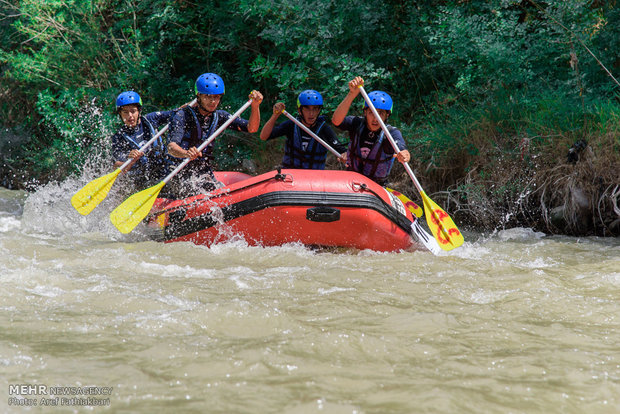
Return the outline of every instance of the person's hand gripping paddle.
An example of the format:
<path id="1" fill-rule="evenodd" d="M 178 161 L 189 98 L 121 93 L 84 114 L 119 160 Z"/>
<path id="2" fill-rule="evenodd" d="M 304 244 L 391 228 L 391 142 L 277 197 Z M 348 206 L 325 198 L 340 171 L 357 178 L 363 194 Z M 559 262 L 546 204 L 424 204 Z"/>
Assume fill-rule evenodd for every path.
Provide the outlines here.
<path id="1" fill-rule="evenodd" d="M 187 165 L 191 160 L 187 158 L 177 166 L 174 170 L 159 183 L 135 194 L 131 196 L 110 213 L 110 220 L 119 231 L 123 233 L 129 233 L 147 216 L 163 186 L 167 183 Z M 205 148 L 238 117 L 251 105 L 252 100 L 249 100 L 225 122 L 207 139 L 197 148 L 197 151 L 201 151 Z"/>
<path id="2" fill-rule="evenodd" d="M 130 166 L 134 160 L 130 158 L 118 168 L 112 172 L 89 182 L 72 196 L 71 201 L 72 206 L 82 215 L 88 215 L 106 198 L 111 188 L 118 176 Z M 143 152 L 147 149 L 168 130 L 170 124 L 168 123 L 156 134 L 148 141 L 137 150 Z M 197 100 L 196 99 L 185 105 L 194 106 Z"/>
<path id="3" fill-rule="evenodd" d="M 441 248 L 448 251 L 460 246 L 465 242 L 462 234 L 458 229 L 453 221 L 447 213 L 427 196 L 413 172 L 408 163 L 403 163 L 404 167 L 420 194 L 423 201 L 424 210 L 429 228 Z M 399 150 L 394 140 L 385 124 L 379 115 L 374 105 L 363 87 L 359 86 L 361 92 L 366 102 L 376 118 L 394 150 L 396 154 Z"/>

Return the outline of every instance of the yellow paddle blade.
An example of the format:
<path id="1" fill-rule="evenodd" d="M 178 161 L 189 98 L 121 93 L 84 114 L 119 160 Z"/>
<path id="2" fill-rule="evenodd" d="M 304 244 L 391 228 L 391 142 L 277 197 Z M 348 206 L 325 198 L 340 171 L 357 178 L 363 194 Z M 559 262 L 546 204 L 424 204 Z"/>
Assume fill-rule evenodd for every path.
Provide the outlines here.
<path id="1" fill-rule="evenodd" d="M 107 197 L 110 189 L 121 171 L 120 168 L 113 171 L 113 172 L 98 178 L 88 183 L 71 198 L 71 204 L 80 214 L 87 215 Z"/>
<path id="2" fill-rule="evenodd" d="M 399 199 L 403 202 L 404 206 L 409 209 L 410 212 L 418 218 L 422 217 L 423 213 L 423 209 L 403 194 L 393 189 L 386 187 L 386 189 L 395 195 Z"/>
<path id="3" fill-rule="evenodd" d="M 165 183 L 163 181 L 131 196 L 110 213 L 110 220 L 119 231 L 126 234 L 132 231 L 147 215 L 150 211 L 158 195 Z"/>
<path id="4" fill-rule="evenodd" d="M 420 193 L 422 197 L 428 226 L 441 248 L 448 251 L 460 246 L 464 243 L 464 238 L 449 215 L 428 197 L 422 190 Z"/>

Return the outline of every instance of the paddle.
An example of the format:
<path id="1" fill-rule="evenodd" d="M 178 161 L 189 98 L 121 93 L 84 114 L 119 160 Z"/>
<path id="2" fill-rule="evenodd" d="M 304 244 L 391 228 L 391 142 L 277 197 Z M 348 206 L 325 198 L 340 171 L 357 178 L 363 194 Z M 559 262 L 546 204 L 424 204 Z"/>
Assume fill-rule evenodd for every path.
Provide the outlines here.
<path id="1" fill-rule="evenodd" d="M 441 250 L 436 242 L 420 225 L 415 217 L 412 224 L 412 231 L 416 234 L 419 241 L 426 246 L 429 251 L 436 255 Z M 339 158 L 342 156 L 339 153 L 319 137 L 296 118 L 291 115 L 285 110 L 281 112 L 297 125 L 305 131 L 313 138 L 323 145 L 329 151 Z M 420 217 L 422 216 L 422 210 L 414 203 L 405 196 L 398 192 L 389 188 L 385 188 L 399 198 L 403 203 L 415 216 Z"/>
<path id="2" fill-rule="evenodd" d="M 307 127 L 300 121 L 285 110 L 283 110 L 282 113 L 307 133 L 324 147 L 338 158 L 341 158 L 341 154 L 340 154 L 333 148 L 316 134 Z"/>
<path id="3" fill-rule="evenodd" d="M 285 110 L 281 112 L 297 125 L 305 131 L 322 145 L 329 151 L 337 157 L 341 159 L 341 154 L 340 154 L 328 144 L 296 118 L 294 117 Z M 386 190 L 390 191 L 402 201 L 405 206 L 409 209 L 411 213 L 416 215 L 418 217 L 422 217 L 423 213 L 422 209 L 401 193 L 395 190 L 386 187 Z"/>
<path id="4" fill-rule="evenodd" d="M 71 201 L 72 206 L 82 215 L 88 215 L 106 198 L 117 177 L 135 160 L 129 157 L 126 162 L 112 172 L 96 179 L 88 183 L 72 196 Z M 162 135 L 169 129 L 169 122 L 155 135 L 152 138 L 139 148 L 139 152 L 143 152 L 157 140 Z M 196 99 L 185 105 L 194 106 L 197 100 Z"/>
<path id="5" fill-rule="evenodd" d="M 451 250 L 462 245 L 464 241 L 463 236 L 449 215 L 428 197 L 415 176 L 408 163 L 402 163 L 420 194 L 422 198 L 427 221 L 429 227 L 440 247 L 444 250 Z M 394 149 L 395 153 L 400 152 L 394 140 L 363 87 L 359 86 L 361 92 L 369 107 L 378 121 L 387 138 Z M 411 228 L 415 230 L 413 224 Z"/>
<path id="6" fill-rule="evenodd" d="M 398 191 L 388 187 L 385 189 L 390 192 L 396 196 L 412 214 L 419 218 L 423 217 L 423 210 L 419 206 L 406 196 Z"/>
<path id="7" fill-rule="evenodd" d="M 119 231 L 123 233 L 129 233 L 147 216 L 163 186 L 168 182 L 190 162 L 191 158 L 186 158 L 167 176 L 159 183 L 131 196 L 110 213 L 110 220 Z M 249 100 L 225 122 L 206 140 L 196 149 L 200 151 L 208 145 L 238 117 L 244 111 L 251 105 L 252 100 Z"/>

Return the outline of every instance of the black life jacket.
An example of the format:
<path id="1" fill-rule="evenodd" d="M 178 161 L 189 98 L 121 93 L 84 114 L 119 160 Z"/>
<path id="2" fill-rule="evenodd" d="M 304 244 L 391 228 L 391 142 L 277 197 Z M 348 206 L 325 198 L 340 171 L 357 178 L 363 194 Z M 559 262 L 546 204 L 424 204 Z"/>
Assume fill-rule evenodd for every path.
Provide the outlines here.
<path id="1" fill-rule="evenodd" d="M 348 153 L 351 170 L 358 172 L 375 181 L 381 184 L 386 181 L 394 162 L 394 151 L 389 152 L 384 149 L 384 141 L 385 135 L 382 129 L 375 143 L 368 154 L 364 157 L 361 151 L 361 139 L 362 133 L 366 125 L 362 122 L 356 132 L 352 140 L 349 144 L 349 149 Z"/>
<path id="2" fill-rule="evenodd" d="M 302 140 L 301 128 L 295 124 L 293 131 L 293 137 L 291 146 L 288 139 L 285 146 L 285 156 L 284 154 L 282 165 L 287 168 L 312 169 L 317 169 L 321 170 L 325 169 L 325 163 L 327 151 L 321 144 L 314 139 L 310 137 L 310 141 Z M 318 136 L 325 123 L 324 117 L 317 118 L 317 126 L 314 132 Z M 304 150 L 303 146 L 304 142 L 307 142 L 307 146 Z"/>

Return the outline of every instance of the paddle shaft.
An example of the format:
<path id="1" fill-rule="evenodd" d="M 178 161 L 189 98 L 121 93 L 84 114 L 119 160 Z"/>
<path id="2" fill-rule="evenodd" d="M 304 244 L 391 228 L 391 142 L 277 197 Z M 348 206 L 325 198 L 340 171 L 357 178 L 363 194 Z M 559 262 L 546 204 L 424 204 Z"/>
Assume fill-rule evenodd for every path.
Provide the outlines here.
<path id="1" fill-rule="evenodd" d="M 148 141 L 138 149 L 139 152 L 143 152 L 150 146 L 169 129 L 170 123 L 167 123 L 161 130 Z M 131 163 L 135 160 L 131 158 L 129 158 L 118 168 L 122 171 Z M 193 106 L 197 103 L 197 99 L 193 99 L 188 105 Z"/>
<path id="2" fill-rule="evenodd" d="M 207 146 L 239 116 L 243 112 L 252 104 L 252 100 L 248 100 L 245 104 L 226 121 L 206 140 L 197 148 L 197 151 L 201 151 Z M 185 158 L 183 162 L 176 167 L 171 173 L 162 180 L 166 184 L 192 160 L 189 158 Z"/>
<path id="3" fill-rule="evenodd" d="M 426 195 L 410 167 L 407 163 L 402 163 L 420 194 L 423 201 L 426 214 L 427 222 L 436 240 L 441 243 L 440 247 L 445 250 L 450 250 L 463 244 L 464 240 L 462 235 L 450 217 Z M 360 86 L 360 91 L 388 139 L 394 149 L 395 153 L 400 152 L 394 140 L 367 94 L 363 87 L 364 86 Z M 436 233 L 434 229 L 438 229 Z"/>
<path id="4" fill-rule="evenodd" d="M 339 158 L 342 156 L 336 150 L 323 140 L 319 136 L 313 132 L 301 122 L 290 114 L 285 110 L 283 110 L 282 113 L 317 141 L 322 145 L 329 151 L 337 157 Z"/>
<path id="5" fill-rule="evenodd" d="M 425 231 L 420 224 L 420 220 L 414 217 L 411 227 L 412 232 L 417 237 L 418 241 L 426 247 L 429 251 L 435 255 L 438 255 L 441 249 L 436 239 Z"/>
<path id="6" fill-rule="evenodd" d="M 379 115 L 377 111 L 366 92 L 362 85 L 359 89 L 369 107 L 378 121 L 381 127 L 393 148 L 396 155 L 400 150 L 390 133 L 385 124 Z M 419 192 L 423 192 L 421 185 L 415 176 L 413 172 L 408 163 L 404 162 L 402 164 Z"/>
<path id="7" fill-rule="evenodd" d="M 441 249 L 436 240 L 422 229 L 415 215 L 411 227 L 412 231 L 417 237 L 418 241 L 426 247 L 433 254 L 437 255 Z M 285 110 L 283 110 L 283 114 L 305 131 L 313 138 L 323 145 L 326 149 L 333 153 L 335 156 L 340 157 L 340 154 L 297 119 L 291 115 Z M 392 137 L 384 126 L 384 130 L 396 152 L 399 151 Z M 378 116 L 374 107 L 372 107 L 373 110 L 377 119 L 381 120 Z M 412 176 L 414 172 L 410 171 L 410 176 Z M 404 165 L 410 170 L 408 164 Z M 415 177 L 412 177 L 416 183 Z"/>

